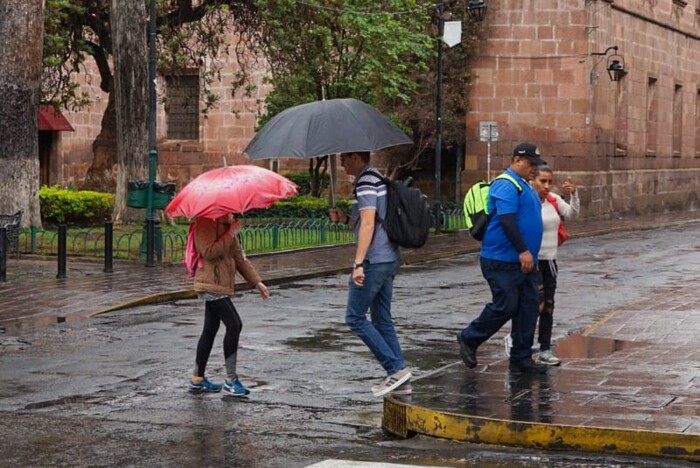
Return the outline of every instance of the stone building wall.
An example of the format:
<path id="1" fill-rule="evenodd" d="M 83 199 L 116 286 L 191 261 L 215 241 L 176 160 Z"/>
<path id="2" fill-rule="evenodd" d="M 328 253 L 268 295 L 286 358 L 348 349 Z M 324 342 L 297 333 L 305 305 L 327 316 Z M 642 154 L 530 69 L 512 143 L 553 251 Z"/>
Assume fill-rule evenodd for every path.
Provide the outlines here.
<path id="1" fill-rule="evenodd" d="M 492 169 L 494 173 L 509 165 L 513 146 L 524 139 L 536 142 L 560 181 L 570 174 L 581 186 L 583 217 L 606 217 L 649 210 L 658 211 L 695 208 L 700 187 L 697 183 L 700 168 L 700 4 L 676 0 L 650 2 L 642 0 L 573 1 L 565 0 L 523 0 L 491 5 L 483 29 L 487 38 L 479 55 L 472 64 L 476 80 L 470 91 L 471 110 L 467 120 L 466 165 L 463 188 L 486 175 L 486 144 L 477 140 L 479 121 L 496 120 L 500 127 L 500 141 L 492 143 Z M 612 59 L 621 60 L 628 72 L 618 83 L 609 79 L 606 69 Z M 617 45 L 618 51 L 608 50 L 608 55 L 595 55 Z"/>
<path id="2" fill-rule="evenodd" d="M 258 110 L 258 101 L 264 98 L 266 87 L 261 84 L 262 69 L 255 74 L 255 80 L 259 86 L 249 97 L 239 93 L 233 95 L 230 85 L 238 68 L 234 58 L 222 56 L 215 59 L 224 66 L 221 70 L 221 79 L 213 84 L 212 89 L 221 99 L 208 113 L 199 115 L 199 138 L 188 140 L 171 140 L 167 138 L 167 127 L 166 78 L 158 76 L 157 87 L 158 96 L 157 115 L 158 174 L 161 181 L 174 182 L 180 187 L 204 171 L 223 165 L 225 157 L 228 165 L 252 163 L 243 154 L 243 149 L 254 135 Z M 73 184 L 78 185 L 83 180 L 92 161 L 92 144 L 101 130 L 101 120 L 108 101 L 108 95 L 99 89 L 99 75 L 93 62 L 88 60 L 86 73 L 77 77 L 82 91 L 87 93 L 93 101 L 89 107 L 74 112 L 63 111 L 76 132 L 60 132 L 54 156 L 60 169 L 55 178 L 56 182 L 63 185 Z M 231 44 L 237 39 L 232 33 L 228 39 Z M 204 66 L 209 66 L 212 62 L 209 58 Z M 259 165 L 270 164 L 258 161 Z"/>

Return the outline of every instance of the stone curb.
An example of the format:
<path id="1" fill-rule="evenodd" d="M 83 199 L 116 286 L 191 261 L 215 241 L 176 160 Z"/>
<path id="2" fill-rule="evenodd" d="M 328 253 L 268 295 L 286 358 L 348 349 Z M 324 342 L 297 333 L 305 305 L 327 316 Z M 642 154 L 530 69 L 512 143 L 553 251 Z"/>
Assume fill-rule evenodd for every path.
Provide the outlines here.
<path id="1" fill-rule="evenodd" d="M 384 429 L 397 436 L 404 438 L 416 433 L 425 435 L 466 442 L 525 447 L 540 450 L 557 450 L 582 451 L 609 454 L 655 456 L 696 461 L 700 461 L 700 436 L 677 433 L 563 425 L 494 419 L 434 410 L 401 402 L 397 397 L 387 397 L 384 401 L 384 407 L 382 424 Z"/>

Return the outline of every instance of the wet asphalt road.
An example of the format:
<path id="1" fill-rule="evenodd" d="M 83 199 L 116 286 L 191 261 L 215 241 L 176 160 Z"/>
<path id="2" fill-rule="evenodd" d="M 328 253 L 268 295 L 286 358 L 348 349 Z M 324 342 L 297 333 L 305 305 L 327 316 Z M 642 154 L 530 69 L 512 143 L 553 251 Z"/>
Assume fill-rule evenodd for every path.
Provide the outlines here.
<path id="1" fill-rule="evenodd" d="M 247 401 L 214 395 L 191 395 L 185 391 L 202 322 L 202 306 L 197 300 L 134 308 L 82 322 L 66 323 L 13 336 L 0 334 L 0 394 L 1 436 L 0 466 L 185 466 L 302 467 L 331 457 L 435 466 L 523 467 L 684 466 L 683 462 L 586 454 L 544 452 L 458 443 L 421 437 L 398 441 L 380 430 L 381 400 L 373 398 L 368 390 L 383 374 L 360 340 L 349 333 L 343 321 L 347 277 L 333 276 L 272 287 L 272 298 L 264 303 L 251 291 L 238 296 L 235 302 L 244 321 L 238 372 L 254 392 Z M 615 234 L 570 241 L 560 252 L 560 273 L 554 336 L 555 340 L 594 323 L 610 310 L 645 298 L 670 285 L 689 284 L 700 275 L 698 224 L 669 229 Z M 408 362 L 416 375 L 458 360 L 455 332 L 468 323 L 489 298 L 488 288 L 480 273 L 476 254 L 402 269 L 395 285 L 394 316 Z M 208 373 L 216 381 L 223 379 L 222 329 L 212 352 Z M 500 345 L 500 334 L 494 337 L 492 346 Z"/>

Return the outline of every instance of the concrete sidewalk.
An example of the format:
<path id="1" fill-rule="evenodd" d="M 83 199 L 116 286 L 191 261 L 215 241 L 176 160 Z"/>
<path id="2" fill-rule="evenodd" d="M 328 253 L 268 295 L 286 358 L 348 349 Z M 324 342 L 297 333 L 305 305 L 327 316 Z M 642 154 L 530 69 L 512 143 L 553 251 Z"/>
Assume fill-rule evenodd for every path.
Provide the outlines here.
<path id="1" fill-rule="evenodd" d="M 583 343 L 571 343 L 571 354 L 562 353 L 561 342 L 557 352 L 568 359 L 543 380 L 509 375 L 500 347 L 480 350 L 480 360 L 490 363 L 469 371 L 459 361 L 414 380 L 414 394 L 409 401 L 389 398 L 385 401 L 384 428 L 403 437 L 415 432 L 460 440 L 541 448 L 662 456 L 698 461 L 700 457 L 700 378 L 697 365 L 687 368 L 687 363 L 700 362 L 697 344 L 700 334 L 700 302 L 694 293 L 694 278 L 688 278 L 688 284 L 640 303 L 615 311 L 577 337 Z M 24 256 L 20 259 L 8 259 L 7 283 L 0 283 L 0 333 L 21 333 L 24 329 L 66 321 L 84 320 L 96 314 L 127 307 L 194 296 L 182 264 L 161 264 L 149 269 L 142 263 L 116 262 L 113 273 L 102 273 L 102 262 L 68 259 L 67 279 L 56 279 L 56 260 Z M 350 271 L 354 246 L 338 246 L 250 257 L 268 285 Z M 657 228 L 700 221 L 700 213 L 675 213 L 634 218 L 566 223 L 574 238 L 619 231 Z M 463 232 L 433 236 L 424 248 L 403 253 L 406 263 L 424 262 L 476 251 L 480 247 Z M 600 358 L 577 355 L 584 349 L 610 347 Z M 639 328 L 640 315 L 644 315 L 644 323 L 657 325 Z M 643 346 L 626 346 L 630 342 L 644 342 Z"/>
<path id="2" fill-rule="evenodd" d="M 546 375 L 528 375 L 510 372 L 503 348 L 490 343 L 479 350 L 479 367 L 469 370 L 459 361 L 413 380 L 413 394 L 409 397 L 393 397 L 385 399 L 383 425 L 389 432 L 404 437 L 416 433 L 469 442 L 519 446 L 532 448 L 617 454 L 646 455 L 700 461 L 700 365 L 700 349 L 697 344 L 700 337 L 700 298 L 697 294 L 695 279 L 647 299 L 613 311 L 582 333 L 572 335 L 556 343 L 556 352 L 563 360 L 561 367 L 552 367 Z"/>

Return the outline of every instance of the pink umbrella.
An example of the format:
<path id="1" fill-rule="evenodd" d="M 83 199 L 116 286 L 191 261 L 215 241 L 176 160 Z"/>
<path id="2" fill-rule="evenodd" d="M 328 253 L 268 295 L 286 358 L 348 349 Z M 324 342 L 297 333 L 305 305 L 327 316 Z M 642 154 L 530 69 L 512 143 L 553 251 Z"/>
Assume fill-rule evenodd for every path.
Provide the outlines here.
<path id="1" fill-rule="evenodd" d="M 165 209 L 166 213 L 173 217 L 182 216 L 189 218 L 202 217 L 214 219 L 229 213 L 243 213 L 251 209 L 266 208 L 276 201 L 289 197 L 297 193 L 297 186 L 290 180 L 272 171 L 254 165 L 237 165 L 215 169 L 202 174 L 187 184 L 168 205 Z"/>

